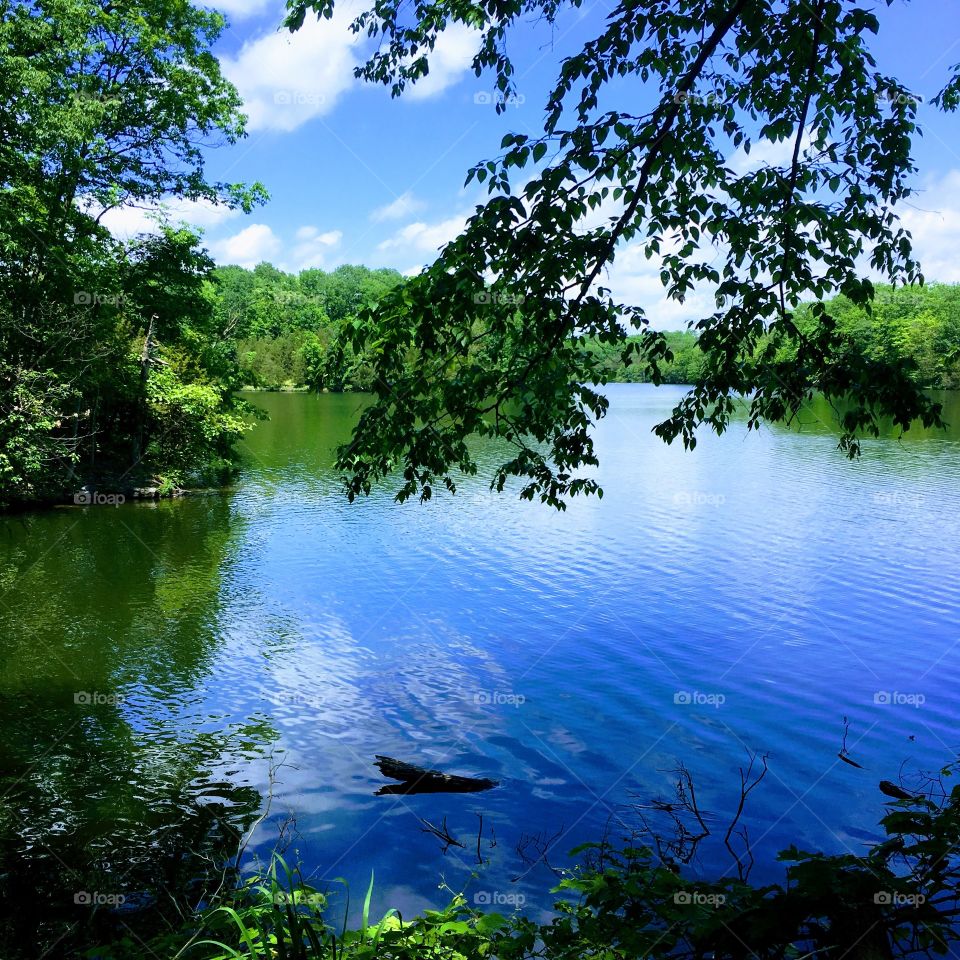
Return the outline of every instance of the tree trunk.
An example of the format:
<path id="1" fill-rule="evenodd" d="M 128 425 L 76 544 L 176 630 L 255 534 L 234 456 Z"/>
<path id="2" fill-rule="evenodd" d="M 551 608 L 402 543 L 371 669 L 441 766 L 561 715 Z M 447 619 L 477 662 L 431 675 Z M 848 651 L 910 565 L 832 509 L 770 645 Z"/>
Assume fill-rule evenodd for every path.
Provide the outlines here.
<path id="1" fill-rule="evenodd" d="M 140 414 L 138 428 L 134 436 L 132 471 L 141 460 L 147 442 L 146 431 L 146 423 L 148 412 L 146 395 L 154 333 L 155 323 L 157 317 L 155 313 L 151 316 L 145 338 L 140 360 Z"/>

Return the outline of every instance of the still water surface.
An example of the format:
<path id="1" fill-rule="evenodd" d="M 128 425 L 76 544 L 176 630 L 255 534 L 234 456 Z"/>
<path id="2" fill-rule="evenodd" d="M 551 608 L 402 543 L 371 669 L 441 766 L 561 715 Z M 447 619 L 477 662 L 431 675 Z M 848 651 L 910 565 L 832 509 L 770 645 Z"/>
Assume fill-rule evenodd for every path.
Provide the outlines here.
<path id="1" fill-rule="evenodd" d="M 558 867 L 575 844 L 637 825 L 631 805 L 669 794 L 677 762 L 691 770 L 702 806 L 721 821 L 737 802 L 738 769 L 751 750 L 769 754 L 770 774 L 751 800 L 748 820 L 760 877 L 778 876 L 762 862 L 784 846 L 856 851 L 877 835 L 880 778 L 896 779 L 900 767 L 934 769 L 957 755 L 960 675 L 960 430 L 869 442 L 855 464 L 838 455 L 832 428 L 812 411 L 804 428 L 704 438 L 693 453 L 664 445 L 649 433 L 681 393 L 677 387 L 611 386 L 611 411 L 597 433 L 605 498 L 575 501 L 564 515 L 467 482 L 456 498 L 396 506 L 387 490 L 348 506 L 331 469 L 334 447 L 347 437 L 361 399 L 354 396 L 255 395 L 270 417 L 244 444 L 246 468 L 234 490 L 170 503 L 67 509 L 6 519 L 0 529 L 0 722 L 0 837 L 21 890 L 89 884 L 130 893 L 186 866 L 180 852 L 215 832 L 250 823 L 271 793 L 270 815 L 257 828 L 247 856 L 269 854 L 279 836 L 317 883 L 345 877 L 357 898 L 376 869 L 376 905 L 412 911 L 445 900 L 439 880 L 503 904 L 547 907 L 554 875 L 536 857 L 537 839 L 555 838 L 547 859 Z M 474 795 L 374 796 L 383 781 L 372 763 L 375 753 L 501 780 L 499 789 Z M 418 818 L 446 824 L 465 847 L 444 852 Z M 730 865 L 708 842 L 698 868 L 714 872 Z M 483 814 L 482 869 L 475 880 L 478 814 Z M 839 761 L 846 717 L 846 746 L 863 770 Z M 956 396 L 947 413 L 960 424 Z"/>

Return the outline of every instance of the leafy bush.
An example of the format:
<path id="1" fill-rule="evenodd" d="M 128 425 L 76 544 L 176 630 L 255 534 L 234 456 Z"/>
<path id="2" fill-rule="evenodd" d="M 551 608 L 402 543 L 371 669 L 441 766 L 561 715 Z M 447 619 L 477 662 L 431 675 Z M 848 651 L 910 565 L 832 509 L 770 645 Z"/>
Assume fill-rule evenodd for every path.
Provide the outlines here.
<path id="1" fill-rule="evenodd" d="M 463 894 L 454 894 L 448 906 L 407 921 L 391 910 L 374 925 L 369 916 L 373 879 L 366 895 L 359 928 L 335 928 L 326 921 L 327 899 L 277 856 L 267 872 L 190 919 L 182 930 L 151 942 L 148 955 L 226 960 L 242 958 L 284 958 L 288 960 L 426 960 L 478 960 L 482 958 L 564 960 L 647 958 L 744 958 L 778 960 L 791 957 L 886 957 L 946 953 L 960 938 L 955 920 L 960 906 L 960 786 L 947 792 L 940 777 L 924 792 L 911 792 L 885 782 L 880 787 L 895 798 L 882 822 L 887 838 L 860 855 L 807 853 L 791 847 L 779 857 L 786 866 L 786 883 L 754 887 L 742 873 L 709 881 L 686 876 L 678 863 L 657 853 L 657 844 L 615 848 L 607 842 L 579 848 L 583 866 L 565 873 L 558 887 L 554 918 L 541 924 L 525 916 L 482 912 L 470 906 Z M 130 960 L 133 945 L 121 942 L 90 953 L 91 957 Z"/>

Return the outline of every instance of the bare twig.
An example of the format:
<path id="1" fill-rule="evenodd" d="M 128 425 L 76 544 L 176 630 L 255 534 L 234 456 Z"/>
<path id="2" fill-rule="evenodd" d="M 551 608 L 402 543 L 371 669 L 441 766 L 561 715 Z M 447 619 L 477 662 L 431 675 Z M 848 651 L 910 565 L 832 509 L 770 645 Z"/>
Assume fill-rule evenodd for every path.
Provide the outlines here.
<path id="1" fill-rule="evenodd" d="M 476 844 L 476 853 L 478 865 L 482 865 L 486 862 L 481 853 L 481 843 L 483 832 L 483 815 L 479 812 L 477 815 L 479 819 L 479 825 Z"/>
<path id="2" fill-rule="evenodd" d="M 421 822 L 424 826 L 421 828 L 422 832 L 428 833 L 437 837 L 444 844 L 442 853 L 445 855 L 450 847 L 453 846 L 464 849 L 464 845 L 455 838 L 449 831 L 445 816 L 440 826 L 435 825 L 424 818 L 420 818 Z"/>
<path id="3" fill-rule="evenodd" d="M 675 770 L 674 798 L 670 801 L 659 796 L 640 804 L 635 804 L 633 808 L 638 814 L 643 828 L 642 833 L 648 840 L 652 841 L 659 859 L 665 864 L 690 863 L 696 855 L 700 843 L 711 834 L 705 815 L 700 809 L 692 776 L 684 764 L 680 763 Z M 667 816 L 672 824 L 672 836 L 666 839 L 664 830 L 650 822 L 642 810 L 650 810 Z"/>
<path id="4" fill-rule="evenodd" d="M 754 860 L 749 844 L 749 837 L 745 827 L 737 833 L 743 842 L 745 848 L 744 852 L 745 860 L 736 852 L 730 841 L 744 810 L 748 796 L 764 778 L 768 770 L 768 754 L 764 754 L 760 757 L 762 769 L 757 775 L 753 774 L 754 767 L 758 754 L 752 753 L 746 771 L 741 767 L 739 771 L 741 784 L 739 800 L 737 810 L 727 829 L 724 839 L 724 844 L 736 862 L 738 877 L 741 881 L 746 881 L 752 868 Z"/>
<path id="5" fill-rule="evenodd" d="M 542 863 L 555 874 L 562 877 L 563 871 L 550 865 L 547 858 L 552 845 L 561 837 L 564 831 L 564 826 L 561 826 L 557 832 L 549 837 L 543 832 L 532 834 L 523 833 L 517 843 L 516 850 L 522 861 L 529 867 Z"/>

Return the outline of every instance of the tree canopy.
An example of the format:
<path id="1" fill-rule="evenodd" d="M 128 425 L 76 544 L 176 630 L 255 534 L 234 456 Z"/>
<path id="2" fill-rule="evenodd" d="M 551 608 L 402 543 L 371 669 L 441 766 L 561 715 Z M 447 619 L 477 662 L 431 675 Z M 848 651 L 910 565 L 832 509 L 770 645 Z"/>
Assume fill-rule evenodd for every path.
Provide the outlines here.
<path id="1" fill-rule="evenodd" d="M 118 205 L 155 209 L 169 199 L 249 207 L 264 197 L 263 187 L 210 181 L 205 172 L 203 148 L 237 141 L 245 131 L 238 93 L 224 78 L 210 48 L 225 26 L 223 17 L 180 0 L 144 0 L 135 4 L 103 4 L 86 0 L 5 0 L 0 19 L 0 95 L 0 489 L 0 503 L 58 497 L 87 483 L 174 483 L 205 470 L 218 474 L 230 461 L 230 445 L 245 429 L 232 395 L 237 367 L 216 326 L 209 277 L 213 265 L 193 232 L 173 224 L 121 243 L 104 227 L 104 217 Z"/>
<path id="2" fill-rule="evenodd" d="M 870 307 L 877 276 L 893 284 L 921 284 L 923 277 L 896 209 L 911 194 L 912 144 L 918 134 L 917 99 L 899 80 L 878 70 L 870 46 L 880 26 L 876 14 L 849 0 L 620 0 L 580 52 L 564 60 L 547 102 L 543 135 L 507 134 L 497 157 L 474 166 L 466 178 L 486 184 L 490 194 L 429 269 L 388 295 L 353 327 L 353 345 L 371 358 L 377 397 L 339 458 L 352 497 L 399 469 L 403 480 L 397 497 L 429 497 L 437 483 L 454 490 L 458 473 L 478 470 L 467 441 L 474 433 L 501 438 L 515 448 L 491 478 L 497 488 L 520 476 L 523 496 L 563 506 L 569 494 L 600 491 L 587 469 L 597 464 L 590 431 L 608 406 L 600 389 L 606 378 L 591 343 L 617 345 L 656 382 L 670 354 L 668 342 L 639 305 L 622 302 L 605 284 L 605 271 L 627 244 L 656 260 L 667 296 L 681 302 L 693 292 L 711 291 L 716 308 L 692 322 L 703 357 L 692 389 L 655 432 L 693 448 L 700 427 L 724 432 L 740 397 L 749 406 L 749 426 L 791 419 L 816 391 L 838 404 L 842 449 L 853 457 L 886 416 L 899 426 L 940 424 L 940 406 L 921 391 L 906 361 L 861 351 L 821 301 L 838 293 L 856 307 Z M 533 14 L 551 23 L 567 5 L 551 0 L 414 0 L 385 0 L 357 16 L 352 28 L 381 42 L 356 74 L 397 94 L 426 75 L 436 39 L 452 23 L 472 27 L 477 35 L 476 73 L 494 72 L 502 111 L 515 91 L 507 40 L 518 21 Z M 331 17 L 334 0 L 291 0 L 286 25 L 296 31 L 309 13 Z M 960 98 L 956 72 L 946 75 L 934 105 L 952 111 Z M 754 165 L 735 163 L 760 144 L 779 149 L 782 158 Z M 611 102 L 645 102 L 650 109 L 610 108 Z"/>
<path id="3" fill-rule="evenodd" d="M 347 332 L 362 311 L 403 280 L 399 272 L 388 269 L 372 270 L 364 266 L 343 265 L 330 272 L 311 267 L 296 274 L 287 273 L 266 262 L 250 270 L 234 265 L 216 268 L 216 312 L 226 336 L 236 344 L 241 377 L 246 385 L 274 389 L 300 385 L 315 390 L 369 389 L 371 382 L 371 365 L 351 348 Z"/>

